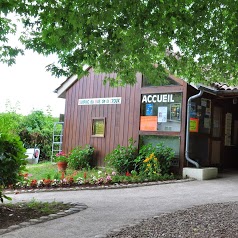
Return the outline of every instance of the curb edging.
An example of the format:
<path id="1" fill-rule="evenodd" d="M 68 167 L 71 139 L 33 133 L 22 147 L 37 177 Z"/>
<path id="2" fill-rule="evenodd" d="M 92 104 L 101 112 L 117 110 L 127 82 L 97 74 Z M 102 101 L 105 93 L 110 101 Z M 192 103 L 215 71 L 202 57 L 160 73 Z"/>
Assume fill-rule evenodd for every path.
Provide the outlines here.
<path id="1" fill-rule="evenodd" d="M 187 179 L 173 180 L 159 181 L 151 182 L 135 183 L 121 184 L 117 183 L 110 185 L 106 185 L 90 187 L 89 186 L 83 187 L 79 186 L 73 187 L 64 187 L 54 188 L 34 189 L 24 189 L 6 190 L 5 189 L 4 194 L 10 194 L 29 193 L 48 192 L 74 191 L 87 190 L 92 190 L 111 189 L 120 189 L 127 188 L 140 187 L 147 186 L 160 185 L 178 183 L 182 183 L 187 182 L 194 181 L 197 179 L 189 178 L 185 178 Z"/>
<path id="2" fill-rule="evenodd" d="M 28 221 L 20 223 L 17 225 L 12 225 L 5 229 L 0 229 L 0 235 L 11 232 L 15 230 L 33 225 L 45 222 L 51 220 L 52 220 L 69 215 L 82 211 L 88 208 L 88 206 L 83 203 L 62 203 L 66 205 L 71 205 L 72 207 L 61 212 L 59 212 L 55 214 L 48 214 L 50 215 L 40 217 L 36 219 L 31 219 Z"/>

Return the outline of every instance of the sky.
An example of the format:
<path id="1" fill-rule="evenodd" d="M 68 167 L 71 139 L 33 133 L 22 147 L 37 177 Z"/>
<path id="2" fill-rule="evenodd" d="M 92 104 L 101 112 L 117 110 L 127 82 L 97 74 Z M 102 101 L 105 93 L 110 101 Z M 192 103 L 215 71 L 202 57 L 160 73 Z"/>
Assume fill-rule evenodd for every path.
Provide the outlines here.
<path id="1" fill-rule="evenodd" d="M 29 114 L 33 110 L 42 110 L 47 113 L 47 106 L 52 110 L 51 114 L 56 117 L 59 117 L 60 114 L 64 114 L 65 99 L 57 98 L 57 94 L 53 92 L 66 78 L 56 78 L 50 74 L 52 73 L 46 71 L 45 66 L 57 60 L 54 56 L 45 57 L 36 53 L 32 51 L 25 51 L 25 55 L 16 57 L 16 64 L 10 67 L 5 64 L 0 63 L 0 112 L 6 111 L 6 102 L 10 100 L 10 107 L 15 108 L 20 108 L 16 112 L 25 115 Z"/>

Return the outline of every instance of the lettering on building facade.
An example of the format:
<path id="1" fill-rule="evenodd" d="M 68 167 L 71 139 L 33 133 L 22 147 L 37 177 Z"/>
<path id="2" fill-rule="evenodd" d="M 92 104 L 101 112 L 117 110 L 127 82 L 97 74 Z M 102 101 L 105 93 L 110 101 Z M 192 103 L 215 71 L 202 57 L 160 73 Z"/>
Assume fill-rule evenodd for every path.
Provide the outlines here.
<path id="1" fill-rule="evenodd" d="M 174 102 L 173 95 L 174 94 L 157 94 L 155 95 L 143 95 L 142 99 L 142 103 L 149 103 L 164 102 Z"/>

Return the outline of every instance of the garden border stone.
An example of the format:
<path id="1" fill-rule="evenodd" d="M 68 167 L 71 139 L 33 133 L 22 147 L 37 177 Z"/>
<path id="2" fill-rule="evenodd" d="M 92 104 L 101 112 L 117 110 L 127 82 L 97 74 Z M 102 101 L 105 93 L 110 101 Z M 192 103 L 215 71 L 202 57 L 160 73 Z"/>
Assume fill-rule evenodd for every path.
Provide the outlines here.
<path id="1" fill-rule="evenodd" d="M 107 189 L 121 189 L 126 188 L 141 187 L 146 186 L 161 185 L 173 183 L 181 183 L 188 182 L 196 180 L 197 179 L 191 178 L 187 178 L 183 179 L 174 180 L 158 181 L 151 182 L 137 183 L 130 183 L 126 184 L 120 183 L 122 184 L 117 183 L 109 185 L 103 185 L 87 186 L 77 185 L 79 186 L 65 187 L 49 188 L 45 188 L 39 189 L 41 188 L 31 189 L 28 188 L 24 189 L 24 188 L 12 190 L 8 189 L 4 190 L 4 194 L 10 194 L 29 193 L 48 192 L 67 191 L 71 191 L 88 190 Z"/>
<path id="2" fill-rule="evenodd" d="M 88 208 L 88 207 L 86 204 L 82 203 L 63 203 L 65 204 L 69 204 L 74 207 L 65 210 L 62 212 L 50 214 L 47 216 L 43 216 L 39 218 L 35 219 L 31 219 L 27 222 L 23 222 L 17 225 L 13 225 L 5 229 L 0 229 L 0 235 L 11 232 L 11 231 L 25 227 L 26 227 L 40 223 L 55 219 L 69 215 L 82 211 Z"/>

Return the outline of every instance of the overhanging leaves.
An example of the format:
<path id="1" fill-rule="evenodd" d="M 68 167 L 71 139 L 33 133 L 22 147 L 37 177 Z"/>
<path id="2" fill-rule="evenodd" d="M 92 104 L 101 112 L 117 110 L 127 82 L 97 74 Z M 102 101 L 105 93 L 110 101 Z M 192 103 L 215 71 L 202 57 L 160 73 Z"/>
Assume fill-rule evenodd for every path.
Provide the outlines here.
<path id="1" fill-rule="evenodd" d="M 141 72 L 149 78 L 164 77 L 164 73 L 172 73 L 191 81 L 197 82 L 228 81 L 233 84 L 237 84 L 238 52 L 238 2 L 227 0 L 218 1 L 202 0 L 191 1 L 191 0 L 160 1 L 150 0 L 125 1 L 113 0 L 83 0 L 77 1 L 63 0 L 59 1 L 53 0 L 39 0 L 29 1 L 9 1 L 13 4 L 4 7 L 1 13 L 12 12 L 18 13 L 25 25 L 25 30 L 21 38 L 26 47 L 45 55 L 56 53 L 59 58 L 59 62 L 49 67 L 53 74 L 57 76 L 75 74 L 81 75 L 84 65 L 90 65 L 98 71 L 107 73 L 116 72 L 119 79 L 115 84 L 135 83 L 135 72 Z M 3 33 L 0 37 L 4 38 L 7 34 Z M 174 52 L 174 45 L 178 50 Z M 154 67 L 155 63 L 158 67 Z"/>

